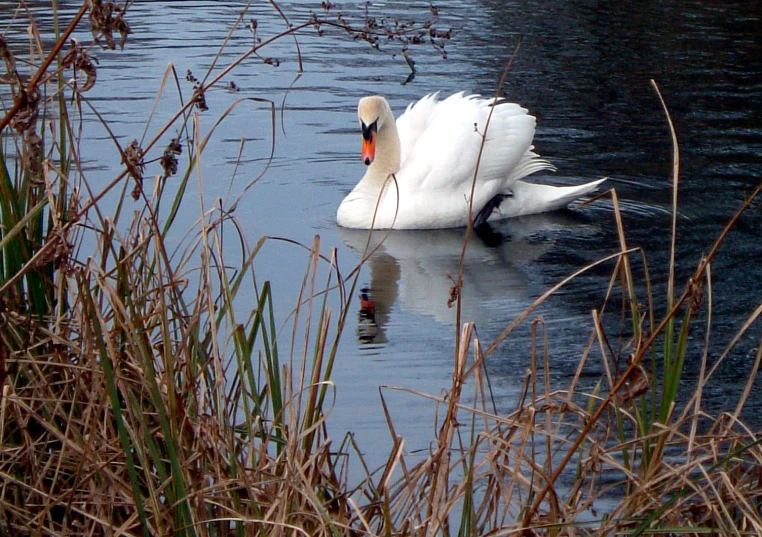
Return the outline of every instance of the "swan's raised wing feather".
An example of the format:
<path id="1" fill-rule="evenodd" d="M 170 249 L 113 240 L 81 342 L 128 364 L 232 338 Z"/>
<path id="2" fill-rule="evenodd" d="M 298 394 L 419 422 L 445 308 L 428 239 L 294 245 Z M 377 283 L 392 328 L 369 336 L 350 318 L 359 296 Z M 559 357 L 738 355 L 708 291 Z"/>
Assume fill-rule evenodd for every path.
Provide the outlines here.
<path id="1" fill-rule="evenodd" d="M 442 101 L 435 101 L 432 96 L 423 99 L 407 111 L 397 122 L 404 156 L 398 179 L 404 184 L 404 178 L 411 177 L 410 184 L 429 192 L 436 192 L 441 189 L 449 193 L 458 192 L 460 196 L 470 188 L 476 166 L 479 161 L 478 182 L 485 196 L 505 192 L 510 189 L 510 184 L 533 171 L 552 166 L 538 158 L 530 151 L 535 127 L 535 118 L 527 113 L 526 109 L 512 103 L 501 103 L 493 107 L 490 100 L 458 93 Z M 490 110 L 493 110 L 480 160 L 479 155 Z"/>
<path id="2" fill-rule="evenodd" d="M 396 121 L 397 128 L 401 147 L 400 160 L 402 167 L 410 155 L 419 138 L 429 127 L 436 117 L 439 106 L 438 96 L 439 92 L 424 96 L 418 101 L 409 105 L 405 111 Z"/>

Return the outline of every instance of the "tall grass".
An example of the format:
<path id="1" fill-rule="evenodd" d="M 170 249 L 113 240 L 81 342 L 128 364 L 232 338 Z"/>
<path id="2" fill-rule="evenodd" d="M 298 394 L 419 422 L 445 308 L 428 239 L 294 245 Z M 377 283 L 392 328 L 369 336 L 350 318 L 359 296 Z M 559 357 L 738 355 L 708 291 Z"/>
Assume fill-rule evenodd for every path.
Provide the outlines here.
<path id="1" fill-rule="evenodd" d="M 198 197 L 199 217 L 187 239 L 171 251 L 167 238 L 176 223 L 180 205 L 217 124 L 205 133 L 193 108 L 202 109 L 204 93 L 224 76 L 205 76 L 179 111 L 148 140 L 125 147 L 112 140 L 125 165 L 109 184 L 95 192 L 82 176 L 78 117 L 89 105 L 85 89 L 97 79 L 87 46 L 63 51 L 72 30 L 86 19 L 105 46 L 116 46 L 115 33 L 128 38 L 127 11 L 104 11 L 101 3 L 85 4 L 66 29 L 57 30 L 51 49 L 34 33 L 24 63 L 4 40 L 0 47 L 12 84 L 2 123 L 0 190 L 0 535 L 543 535 L 680 534 L 756 535 L 762 532 L 759 436 L 739 420 L 762 359 L 759 351 L 735 410 L 712 416 L 704 407 L 702 395 L 718 367 L 762 311 L 754 311 L 720 357 L 710 362 L 708 329 L 703 347 L 695 350 L 689 336 L 702 311 L 710 328 L 712 300 L 711 264 L 719 245 L 760 189 L 742 206 L 686 283 L 675 280 L 676 219 L 671 230 L 673 251 L 667 295 L 654 297 L 646 254 L 627 242 L 615 190 L 609 191 L 620 249 L 553 286 L 487 345 L 471 323 L 458 327 L 452 385 L 445 395 L 408 394 L 438 403 L 430 453 L 411 458 L 394 426 L 393 410 L 383 403 L 393 444 L 385 466 L 369 469 L 351 435 L 335 438 L 326 419 L 337 389 L 331 381 L 339 340 L 354 298 L 359 266 L 343 272 L 317 236 L 305 249 L 305 270 L 287 341 L 275 321 L 273 288 L 257 279 L 252 265 L 268 238 L 250 244 L 230 207 Z M 590 313 L 589 343 L 568 386 L 551 387 L 550 336 L 534 310 L 582 273 L 603 266 L 612 267 L 607 299 Z M 492 401 L 488 370 L 490 354 L 522 323 L 530 323 L 534 336 L 523 393 L 512 413 L 498 412 Z M 681 375 L 687 355 L 701 355 L 699 380 L 687 393 Z M 110 208 L 101 200 L 111 191 L 134 196 L 141 210 L 127 217 L 121 202 Z M 603 363 L 605 374 L 591 390 L 582 386 L 583 371 L 593 359 Z M 607 320 L 617 318 L 630 327 L 629 339 L 607 333 Z M 358 461 L 368 474 L 360 483 L 349 483 L 349 461 Z M 171 127 L 188 135 L 161 148 L 156 144 Z M 679 161 L 674 130 L 674 211 L 677 215 Z M 317 23 L 313 20 L 291 26 L 280 38 Z M 80 75 L 78 88 L 65 81 L 75 65 Z M 338 294 L 339 311 L 328 308 L 330 294 Z M 221 70 L 224 75 L 241 63 L 242 56 Z M 177 188 L 169 191 L 166 180 L 176 173 Z M 155 188 L 143 177 L 155 168 Z M 638 281 L 633 266 L 640 266 L 646 277 Z"/>

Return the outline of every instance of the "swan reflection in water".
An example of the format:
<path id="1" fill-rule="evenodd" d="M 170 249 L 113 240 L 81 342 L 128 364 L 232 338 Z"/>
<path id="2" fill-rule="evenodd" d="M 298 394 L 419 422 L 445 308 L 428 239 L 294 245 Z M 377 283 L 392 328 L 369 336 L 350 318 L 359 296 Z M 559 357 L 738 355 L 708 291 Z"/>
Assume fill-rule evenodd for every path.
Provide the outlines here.
<path id="1" fill-rule="evenodd" d="M 458 272 L 465 229 L 398 231 L 373 231 L 369 249 L 378 248 L 366 263 L 370 271 L 370 282 L 361 288 L 357 335 L 360 342 L 382 344 L 388 342 L 385 329 L 395 305 L 407 312 L 430 317 L 443 324 L 455 323 L 456 309 L 452 306 L 453 290 Z M 566 229 L 573 227 L 575 235 L 593 228 L 585 214 L 573 211 L 561 211 L 506 220 L 493 228 L 493 233 L 486 236 L 472 235 L 464 258 L 461 321 L 480 324 L 494 319 L 496 311 L 522 311 L 544 290 L 533 284 L 528 266 L 554 247 L 555 239 Z M 369 231 L 338 228 L 343 242 L 359 256 L 365 251 Z"/>

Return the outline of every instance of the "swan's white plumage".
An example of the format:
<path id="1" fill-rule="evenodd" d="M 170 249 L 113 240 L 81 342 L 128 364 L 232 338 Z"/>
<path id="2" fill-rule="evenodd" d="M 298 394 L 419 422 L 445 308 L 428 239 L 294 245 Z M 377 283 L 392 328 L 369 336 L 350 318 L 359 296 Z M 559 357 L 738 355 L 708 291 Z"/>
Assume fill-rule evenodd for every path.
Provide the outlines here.
<path id="1" fill-rule="evenodd" d="M 377 96 L 362 99 L 358 107 L 359 119 L 368 126 L 378 118 L 375 159 L 358 185 L 343 201 L 337 213 L 337 223 L 343 227 L 387 229 L 429 229 L 462 227 L 468 224 L 468 200 L 477 163 L 479 167 L 475 185 L 472 218 L 497 195 L 510 195 L 491 215 L 491 220 L 557 209 L 593 190 L 601 181 L 575 187 L 554 187 L 518 182 L 527 175 L 554 167 L 531 151 L 536 119 L 517 104 L 502 102 L 493 107 L 493 100 L 459 93 L 442 100 L 434 93 L 409 106 L 396 123 L 386 100 Z M 492 111 L 480 160 L 479 154 L 490 110 Z M 399 166 L 394 160 L 399 152 Z"/>

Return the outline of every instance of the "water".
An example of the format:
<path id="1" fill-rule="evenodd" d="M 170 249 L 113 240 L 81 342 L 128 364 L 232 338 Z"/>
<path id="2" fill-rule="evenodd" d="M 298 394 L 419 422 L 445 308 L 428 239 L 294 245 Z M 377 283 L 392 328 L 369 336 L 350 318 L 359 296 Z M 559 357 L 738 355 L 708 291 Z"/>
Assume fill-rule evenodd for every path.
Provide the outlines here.
<path id="1" fill-rule="evenodd" d="M 230 200 L 264 170 L 270 150 L 272 123 L 269 106 L 252 98 L 274 102 L 276 143 L 271 168 L 244 196 L 236 212 L 252 245 L 262 236 L 286 237 L 308 245 L 318 233 L 326 252 L 334 245 L 345 272 L 358 262 L 366 235 L 336 228 L 334 211 L 364 171 L 359 158 L 360 138 L 355 113 L 357 98 L 370 93 L 385 94 L 396 112 L 426 93 L 467 91 L 491 94 L 518 42 L 522 43 L 502 93 L 529 109 L 538 119 L 535 149 L 559 168 L 552 181 L 571 184 L 607 175 L 620 196 L 629 245 L 641 247 L 647 256 L 657 302 L 664 303 L 670 220 L 672 151 L 665 117 L 648 79 L 656 79 L 671 113 L 680 143 L 681 175 L 677 274 L 683 282 L 759 179 L 762 168 L 762 44 L 760 3 L 681 1 L 627 3 L 612 9 L 595 2 L 446 1 L 439 2 L 439 28 L 455 28 L 445 61 L 436 46 L 411 46 L 418 76 L 403 86 L 409 72 L 396 44 L 384 44 L 381 53 L 333 28 L 320 38 L 310 28 L 298 36 L 305 71 L 299 76 L 293 40 L 287 37 L 262 51 L 262 56 L 280 60 L 278 68 L 251 57 L 228 76 L 241 91 L 214 90 L 206 95 L 210 110 L 200 115 L 206 133 L 229 106 L 233 111 L 215 131 L 202 161 L 202 188 L 207 204 L 217 196 Z M 363 270 L 360 283 L 373 288 L 377 301 L 377 330 L 373 344 L 362 343 L 355 315 L 342 343 L 335 376 L 339 396 L 331 419 L 336 431 L 353 430 L 372 462 L 381 462 L 389 439 L 379 399 L 379 385 L 402 386 L 436 394 L 449 385 L 454 351 L 454 310 L 446 306 L 460 253 L 461 231 L 394 233 Z M 580 210 L 507 222 L 498 228 L 509 240 L 496 249 L 474 242 L 466 257 L 463 320 L 476 321 L 481 339 L 488 343 L 544 291 L 574 271 L 617 250 L 618 242 L 610 203 L 604 201 Z M 124 52 L 99 51 L 98 83 L 86 97 L 107 119 L 121 145 L 141 139 L 169 62 L 176 67 L 186 98 L 192 86 L 184 80 L 186 70 L 203 77 L 244 4 L 240 2 L 155 2 L 134 3 L 127 17 L 134 31 Z M 760 212 L 756 207 L 743 217 L 713 263 L 713 357 L 720 351 L 762 298 Z M 554 381 L 569 380 L 591 330 L 590 311 L 602 304 L 613 265 L 586 274 L 538 310 L 548 328 Z M 258 281 L 271 280 L 283 319 L 296 300 L 307 257 L 304 249 L 270 240 L 256 260 Z M 500 346 L 490 358 L 490 370 L 502 412 L 512 408 L 528 364 L 530 328 L 526 324 Z M 399 433 L 406 437 L 408 450 L 425 449 L 432 438 L 432 406 L 411 395 L 385 390 Z M 740 393 L 760 335 L 755 325 L 719 372 L 707 405 L 722 409 Z M 91 120 L 88 145 L 82 148 L 91 184 L 106 184 L 120 167 L 109 134 Z M 424 21 L 431 16 L 428 2 L 375 4 L 371 12 Z M 265 39 L 286 27 L 269 4 L 257 2 L 245 19 L 257 18 L 259 35 Z M 177 110 L 179 99 L 169 83 L 152 119 L 147 139 Z M 255 36 L 243 26 L 235 32 L 219 63 L 222 67 L 249 48 Z M 309 19 L 311 9 L 322 14 L 319 3 L 281 1 L 280 6 L 294 25 Z M 350 22 L 361 22 L 364 2 L 337 5 Z M 695 376 L 702 335 L 696 332 L 686 377 Z M 50 26 L 48 2 L 32 2 L 40 24 Z M 197 204 L 189 200 L 182 218 L 199 219 Z M 6 22 L 17 2 L 1 1 L 0 12 Z M 65 21 L 77 10 L 79 2 L 63 2 Z M 9 34 L 23 40 L 24 25 L 14 24 Z M 199 187 L 194 183 L 187 199 L 196 200 Z M 161 143 L 180 133 L 170 130 Z M 242 141 L 243 157 L 235 169 Z"/>

